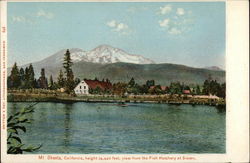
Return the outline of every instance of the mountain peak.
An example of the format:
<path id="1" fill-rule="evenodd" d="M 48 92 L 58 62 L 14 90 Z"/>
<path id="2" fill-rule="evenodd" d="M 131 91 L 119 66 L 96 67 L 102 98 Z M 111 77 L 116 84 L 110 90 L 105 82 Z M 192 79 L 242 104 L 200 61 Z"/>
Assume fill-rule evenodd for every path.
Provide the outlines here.
<path id="1" fill-rule="evenodd" d="M 115 48 L 107 44 L 103 44 L 98 46 L 94 49 L 104 49 L 108 48 L 111 49 L 115 49 Z"/>
<path id="2" fill-rule="evenodd" d="M 146 64 L 153 63 L 155 62 L 151 60 L 139 55 L 133 55 L 126 52 L 125 51 L 118 48 L 115 48 L 109 45 L 103 44 L 86 53 L 86 57 L 88 61 L 96 63 L 103 63 L 101 64 L 109 63 L 122 62 L 140 64 Z"/>
<path id="3" fill-rule="evenodd" d="M 111 54 L 111 53 L 115 55 L 115 54 L 119 52 L 126 53 L 126 52 L 118 48 L 115 48 L 109 45 L 108 45 L 102 44 L 104 45 L 100 45 L 92 50 L 93 52 L 97 53 L 102 56 L 104 55 L 102 55 L 103 53 L 107 54 L 107 53 Z"/>
<path id="4" fill-rule="evenodd" d="M 109 45 L 103 44 L 89 51 L 85 51 L 79 48 L 70 48 L 69 50 L 71 54 L 71 58 L 74 63 L 82 61 L 86 62 L 99 63 L 104 64 L 120 62 L 130 63 L 139 64 L 148 64 L 153 63 L 155 62 L 151 60 L 140 55 L 136 55 L 130 54 L 121 49 L 117 48 L 115 48 Z M 48 57 L 43 60 L 42 59 L 42 64 L 47 65 L 47 63 L 51 63 L 51 65 L 60 64 L 63 62 L 63 58 L 65 53 L 67 49 L 63 49 Z"/>

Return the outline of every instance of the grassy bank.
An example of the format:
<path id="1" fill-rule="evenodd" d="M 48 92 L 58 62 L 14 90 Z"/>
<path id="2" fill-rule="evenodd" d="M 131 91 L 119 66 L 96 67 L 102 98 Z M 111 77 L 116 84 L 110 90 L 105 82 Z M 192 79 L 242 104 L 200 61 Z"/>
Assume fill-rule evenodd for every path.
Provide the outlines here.
<path id="1" fill-rule="evenodd" d="M 191 104 L 195 105 L 197 104 L 201 105 L 224 106 L 226 105 L 225 100 L 221 98 L 216 99 L 214 98 L 208 98 L 204 97 L 202 98 L 197 96 L 187 95 L 171 95 L 167 94 L 161 95 L 130 95 L 126 96 L 110 95 L 99 95 L 77 96 L 69 95 L 67 94 L 54 91 L 46 92 L 47 91 L 41 92 L 43 91 L 35 92 L 19 92 L 9 91 L 8 94 L 8 101 L 11 102 L 81 102 L 79 101 L 86 102 L 115 102 L 113 103 L 122 102 L 145 103 L 157 103 L 180 104 Z"/>

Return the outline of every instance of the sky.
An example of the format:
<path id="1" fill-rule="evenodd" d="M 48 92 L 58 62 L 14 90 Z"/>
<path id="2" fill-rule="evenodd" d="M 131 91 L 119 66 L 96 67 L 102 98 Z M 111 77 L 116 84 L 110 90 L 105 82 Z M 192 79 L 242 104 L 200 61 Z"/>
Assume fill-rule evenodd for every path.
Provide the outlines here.
<path id="1" fill-rule="evenodd" d="M 119 48 L 131 54 L 138 54 L 151 59 L 158 63 L 170 63 L 181 64 L 194 67 L 201 67 L 216 66 L 225 69 L 225 2 L 131 2 L 65 2 L 28 2 L 24 3 L 12 2 L 8 2 L 8 66 L 12 66 L 16 61 L 18 65 L 30 63 L 43 59 L 53 54 L 62 49 L 79 48 L 87 51 L 91 50 L 100 45 L 104 44 Z"/>

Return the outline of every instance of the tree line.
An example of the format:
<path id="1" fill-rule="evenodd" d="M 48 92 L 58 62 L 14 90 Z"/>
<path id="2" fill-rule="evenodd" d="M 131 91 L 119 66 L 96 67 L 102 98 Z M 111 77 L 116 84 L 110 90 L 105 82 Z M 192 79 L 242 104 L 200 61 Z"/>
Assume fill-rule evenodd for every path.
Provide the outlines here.
<path id="1" fill-rule="evenodd" d="M 33 65 L 31 64 L 27 67 L 25 69 L 21 67 L 20 69 L 18 68 L 17 63 L 14 63 L 14 64 L 11 70 L 10 74 L 7 79 L 7 84 L 8 88 L 13 89 L 30 89 L 34 88 L 47 89 L 55 90 L 56 89 L 64 88 L 67 93 L 71 93 L 74 88 L 80 81 L 80 79 L 78 78 L 74 78 L 74 75 L 72 69 L 73 64 L 72 59 L 71 59 L 69 50 L 67 50 L 64 56 L 64 60 L 63 65 L 64 71 L 61 69 L 57 78 L 57 82 L 55 82 L 52 75 L 50 75 L 49 80 L 49 82 L 45 74 L 45 69 L 43 68 L 41 69 L 40 76 L 37 80 L 35 76 Z"/>
<path id="2" fill-rule="evenodd" d="M 135 82 L 134 78 L 130 78 L 132 79 L 127 83 L 123 82 L 114 83 L 113 85 L 112 92 L 114 94 L 123 95 L 127 93 L 130 94 L 136 94 L 134 95 L 143 94 L 159 94 L 157 95 L 164 94 L 183 94 L 183 90 L 188 90 L 188 94 L 195 95 L 216 95 L 216 96 L 225 98 L 226 84 L 224 83 L 220 84 L 215 80 L 205 80 L 203 84 L 204 85 L 198 85 L 190 86 L 186 84 L 178 82 L 171 82 L 169 86 L 167 87 L 155 84 L 155 80 L 147 80 L 145 84 L 140 85 Z"/>
<path id="3" fill-rule="evenodd" d="M 90 93 L 95 94 L 115 94 L 119 95 L 130 94 L 167 94 L 183 94 L 184 89 L 189 91 L 188 95 L 189 94 L 196 95 L 214 95 L 225 98 L 226 85 L 225 83 L 219 84 L 216 80 L 212 80 L 210 75 L 209 78 L 204 81 L 203 85 L 198 85 L 191 86 L 183 83 L 177 82 L 171 82 L 169 86 L 162 89 L 162 85 L 157 85 L 154 80 L 146 80 L 145 84 L 139 85 L 132 76 L 131 80 L 128 82 L 122 82 L 112 83 L 112 90 L 103 90 L 98 87 L 95 89 L 90 89 Z M 64 59 L 63 64 L 64 71 L 61 69 L 57 78 L 57 83 L 50 74 L 49 82 L 45 75 L 45 70 L 43 67 L 41 70 L 40 77 L 36 80 L 33 66 L 31 63 L 28 67 L 19 69 L 16 63 L 13 66 L 10 74 L 7 80 L 8 88 L 19 89 L 30 89 L 34 88 L 49 89 L 53 90 L 57 89 L 64 88 L 67 93 L 71 93 L 75 87 L 80 81 L 80 79 L 75 77 L 72 69 L 73 63 L 68 49 L 64 55 Z M 106 81 L 111 82 L 107 78 Z M 96 77 L 95 80 L 99 80 Z"/>

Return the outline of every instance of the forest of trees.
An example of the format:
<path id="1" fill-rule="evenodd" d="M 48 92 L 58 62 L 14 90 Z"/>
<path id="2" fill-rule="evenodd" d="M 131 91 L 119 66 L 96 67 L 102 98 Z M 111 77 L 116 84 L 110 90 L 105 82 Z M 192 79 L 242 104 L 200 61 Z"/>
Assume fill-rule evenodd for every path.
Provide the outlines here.
<path id="1" fill-rule="evenodd" d="M 216 95 L 216 96 L 225 98 L 225 95 L 226 87 L 225 83 L 220 84 L 215 80 L 205 80 L 204 84 L 202 86 L 198 85 L 194 85 L 190 86 L 183 83 L 177 82 L 171 82 L 171 83 L 164 91 L 161 86 L 162 85 L 156 85 L 154 80 L 147 80 L 145 84 L 141 85 L 137 84 L 134 79 L 135 78 L 131 78 L 131 79 L 128 83 L 120 82 L 113 84 L 112 94 L 124 95 L 125 93 L 132 94 L 160 94 L 183 94 L 184 89 L 185 90 L 189 90 L 191 95 Z"/>
<path id="2" fill-rule="evenodd" d="M 210 75 L 207 80 L 204 81 L 203 85 L 187 85 L 183 83 L 177 82 L 171 82 L 167 88 L 165 85 L 163 90 L 161 85 L 156 85 L 156 82 L 153 80 L 146 80 L 145 84 L 139 85 L 132 76 L 131 80 L 127 83 L 123 82 L 112 83 L 112 90 L 103 90 L 97 87 L 95 90 L 90 90 L 90 93 L 95 94 L 115 94 L 119 95 L 130 94 L 167 94 L 183 94 L 183 90 L 187 90 L 193 95 L 215 95 L 219 97 L 225 98 L 226 88 L 226 83 L 219 84 L 216 80 L 212 80 Z M 8 88 L 13 89 L 30 89 L 35 88 L 55 90 L 57 89 L 64 88 L 67 93 L 71 93 L 75 87 L 80 81 L 80 79 L 75 77 L 72 69 L 73 63 L 71 59 L 69 50 L 67 50 L 64 56 L 63 66 L 64 70 L 60 70 L 56 80 L 54 80 L 52 75 L 47 79 L 44 68 L 41 69 L 40 77 L 36 80 L 34 70 L 32 64 L 25 68 L 25 69 L 21 67 L 20 70 L 15 62 L 13 66 L 7 81 Z M 106 81 L 110 81 L 107 78 Z M 98 80 L 97 78 L 94 80 Z"/>
<path id="3" fill-rule="evenodd" d="M 67 50 L 64 56 L 64 58 L 63 67 L 65 71 L 60 70 L 57 78 L 57 82 L 54 80 L 52 74 L 49 78 L 49 81 L 45 75 L 45 71 L 46 71 L 43 67 L 41 70 L 40 76 L 37 80 L 35 77 L 34 69 L 32 64 L 31 64 L 27 67 L 25 69 L 21 67 L 20 70 L 15 62 L 11 70 L 10 74 L 7 79 L 7 84 L 8 88 L 13 89 L 31 89 L 35 88 L 46 89 L 54 90 L 57 89 L 64 88 L 67 93 L 68 93 L 72 92 L 74 88 L 80 81 L 80 79 L 76 78 L 74 78 L 74 73 L 73 75 L 72 67 L 73 63 L 71 59 L 69 50 Z"/>

